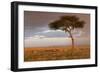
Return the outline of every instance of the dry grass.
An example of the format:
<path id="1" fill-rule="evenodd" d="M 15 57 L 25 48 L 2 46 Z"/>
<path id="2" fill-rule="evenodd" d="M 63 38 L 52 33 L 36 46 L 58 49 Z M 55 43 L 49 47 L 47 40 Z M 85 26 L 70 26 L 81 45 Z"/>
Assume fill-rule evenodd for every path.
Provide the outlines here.
<path id="1" fill-rule="evenodd" d="M 25 48 L 24 53 L 24 60 L 25 62 L 30 61 L 40 61 L 55 60 L 64 60 L 79 59 L 85 59 L 90 58 L 90 47 L 88 46 L 78 46 L 73 49 L 73 53 L 72 50 L 71 46 L 65 47 L 67 46 L 61 46 L 59 47 L 40 47 L 36 48 L 38 47 L 34 48 Z"/>

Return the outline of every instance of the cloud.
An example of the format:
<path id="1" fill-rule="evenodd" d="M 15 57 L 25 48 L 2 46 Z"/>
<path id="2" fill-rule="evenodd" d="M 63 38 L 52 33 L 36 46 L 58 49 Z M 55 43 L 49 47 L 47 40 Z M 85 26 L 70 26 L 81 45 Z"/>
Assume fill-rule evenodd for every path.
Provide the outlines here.
<path id="1" fill-rule="evenodd" d="M 45 37 L 43 36 L 50 37 L 68 37 L 66 38 L 70 37 L 69 33 L 67 32 L 66 34 L 64 31 L 60 30 L 43 30 L 45 31 L 37 32 L 33 35 L 37 37 L 39 37 L 41 36 L 42 38 L 42 36 Z M 83 37 L 85 35 L 86 36 L 84 31 L 80 29 L 74 29 L 72 32 L 73 37 Z M 39 36 L 37 36 L 37 35 L 38 35 Z"/>
<path id="2" fill-rule="evenodd" d="M 84 29 L 85 33 L 86 31 L 85 35 L 90 35 L 87 33 L 90 33 L 90 14 L 86 14 L 74 13 L 64 13 L 50 12 L 45 12 L 31 11 L 24 11 L 24 23 L 25 27 L 24 25 L 25 31 L 23 32 L 25 32 L 24 36 L 25 34 L 25 37 L 29 37 L 33 35 L 34 35 L 38 34 L 36 35 L 42 34 L 40 35 L 46 34 L 44 35 L 52 37 L 55 36 L 53 37 L 58 36 L 62 36 L 60 37 L 65 36 L 69 36 L 64 33 L 57 32 L 61 30 L 53 31 L 52 29 L 51 31 L 48 25 L 49 23 L 53 21 L 58 19 L 60 16 L 67 15 L 74 15 L 79 17 L 81 19 L 79 20 L 84 20 L 86 23 L 83 29 Z M 79 36 L 79 35 L 80 34 L 76 35 Z"/>
<path id="3" fill-rule="evenodd" d="M 45 31 L 37 32 L 38 33 L 52 33 L 61 32 L 65 32 L 61 30 L 43 30 Z"/>
<path id="4" fill-rule="evenodd" d="M 30 40 L 38 39 L 42 39 L 47 37 L 43 35 L 35 35 L 30 37 L 26 38 L 28 39 L 32 39 Z"/>
<path id="5" fill-rule="evenodd" d="M 45 31 L 37 32 L 33 35 L 43 35 L 49 37 L 68 37 L 68 36 L 64 31 L 58 30 L 43 30 Z"/>

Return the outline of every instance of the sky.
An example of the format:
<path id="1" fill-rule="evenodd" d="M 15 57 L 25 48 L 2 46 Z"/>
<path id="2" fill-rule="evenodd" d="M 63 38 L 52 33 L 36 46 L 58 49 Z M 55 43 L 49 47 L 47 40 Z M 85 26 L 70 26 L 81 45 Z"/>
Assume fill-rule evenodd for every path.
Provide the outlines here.
<path id="1" fill-rule="evenodd" d="M 68 33 L 63 32 L 65 31 L 57 30 L 51 30 L 48 26 L 49 23 L 53 21 L 58 20 L 60 16 L 67 15 L 74 15 L 78 17 L 80 18 L 78 19 L 85 21 L 84 28 L 80 29 L 76 29 L 72 31 L 73 36 L 75 40 L 76 45 L 89 45 L 90 41 L 90 14 L 85 14 L 81 13 L 83 14 L 75 13 L 66 13 L 50 12 L 41 12 L 37 11 L 39 12 L 35 11 L 24 11 L 24 42 L 25 47 L 38 47 L 53 46 L 60 46 L 71 45 L 71 40 Z"/>

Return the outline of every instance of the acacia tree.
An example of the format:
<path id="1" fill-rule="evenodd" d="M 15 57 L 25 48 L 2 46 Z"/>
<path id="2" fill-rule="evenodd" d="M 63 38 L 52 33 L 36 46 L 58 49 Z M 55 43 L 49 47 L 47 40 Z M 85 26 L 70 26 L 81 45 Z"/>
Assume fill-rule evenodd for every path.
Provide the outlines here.
<path id="1" fill-rule="evenodd" d="M 72 35 L 72 31 L 76 28 L 83 28 L 85 23 L 84 21 L 78 20 L 80 19 L 76 16 L 62 16 L 58 19 L 60 20 L 56 20 L 50 23 L 49 26 L 51 29 L 56 30 L 61 30 L 65 32 L 65 33 L 68 32 L 70 37 L 72 41 L 72 50 L 74 47 L 74 39 Z"/>

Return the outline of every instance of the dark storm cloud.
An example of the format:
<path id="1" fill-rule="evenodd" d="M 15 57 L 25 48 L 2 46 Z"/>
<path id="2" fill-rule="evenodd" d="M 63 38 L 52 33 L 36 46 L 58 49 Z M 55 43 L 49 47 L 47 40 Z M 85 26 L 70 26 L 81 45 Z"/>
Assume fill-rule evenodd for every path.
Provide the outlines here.
<path id="1" fill-rule="evenodd" d="M 53 21 L 59 19 L 60 16 L 67 15 L 74 15 L 80 18 L 80 20 L 84 20 L 86 23 L 83 29 L 82 29 L 85 33 L 84 34 L 85 36 L 90 34 L 90 15 L 88 14 L 81 14 L 77 13 L 79 14 L 71 13 L 62 13 L 48 12 L 38 12 L 34 11 L 36 12 L 32 11 L 24 11 L 24 25 L 25 37 L 27 37 L 32 36 L 37 34 L 42 35 L 48 36 L 51 37 L 56 37 L 57 35 L 57 37 L 61 36 L 65 36 L 65 33 L 62 33 L 58 34 L 58 32 L 54 33 L 55 32 L 46 34 L 44 33 L 37 33 L 40 32 L 44 31 L 49 30 L 48 24 Z"/>

